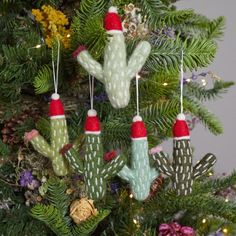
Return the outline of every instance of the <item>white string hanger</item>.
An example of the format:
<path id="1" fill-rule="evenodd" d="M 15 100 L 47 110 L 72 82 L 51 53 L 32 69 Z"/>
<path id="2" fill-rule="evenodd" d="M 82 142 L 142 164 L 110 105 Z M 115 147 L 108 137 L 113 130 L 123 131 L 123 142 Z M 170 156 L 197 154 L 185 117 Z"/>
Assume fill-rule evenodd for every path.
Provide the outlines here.
<path id="1" fill-rule="evenodd" d="M 140 77 L 139 74 L 136 74 L 136 113 L 138 117 L 140 115 L 139 108 L 139 81 Z"/>
<path id="2" fill-rule="evenodd" d="M 180 72 L 180 106 L 181 114 L 183 114 L 183 85 L 184 79 L 183 64 L 183 56 L 184 54 L 182 49 L 181 53 L 181 57 Z"/>
<path id="3" fill-rule="evenodd" d="M 59 94 L 58 93 L 58 89 L 59 73 L 60 55 L 60 42 L 58 38 L 57 39 L 57 54 L 56 69 L 55 67 L 53 55 L 53 46 L 52 49 L 52 63 L 53 75 L 54 87 L 55 95 Z"/>
<path id="4" fill-rule="evenodd" d="M 89 84 L 90 98 L 90 106 L 91 110 L 94 110 L 93 101 L 94 101 L 93 96 L 94 98 L 94 77 L 90 75 L 89 76 Z"/>

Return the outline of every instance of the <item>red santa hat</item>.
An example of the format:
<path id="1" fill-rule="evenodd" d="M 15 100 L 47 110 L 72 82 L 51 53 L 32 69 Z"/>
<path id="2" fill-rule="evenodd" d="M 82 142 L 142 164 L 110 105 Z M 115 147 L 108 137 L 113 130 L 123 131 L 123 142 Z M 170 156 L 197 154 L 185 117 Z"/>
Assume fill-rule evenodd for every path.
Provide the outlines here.
<path id="1" fill-rule="evenodd" d="M 100 124 L 100 120 L 98 119 L 96 110 L 92 109 L 88 111 L 87 116 L 85 123 L 84 129 L 86 134 L 100 134 L 101 132 Z"/>
<path id="2" fill-rule="evenodd" d="M 189 133 L 189 129 L 187 123 L 185 119 L 185 115 L 181 113 L 182 114 L 178 114 L 177 118 L 173 126 L 173 135 L 174 139 L 178 140 L 183 139 L 188 139 L 190 138 Z"/>
<path id="3" fill-rule="evenodd" d="M 141 116 L 138 116 L 138 115 L 133 118 L 133 122 L 131 126 L 131 136 L 132 140 L 138 140 L 147 139 L 147 133 L 144 122 L 142 120 Z"/>
<path id="4" fill-rule="evenodd" d="M 65 116 L 63 105 L 61 100 L 60 99 L 60 98 L 59 94 L 55 93 L 53 95 L 52 93 L 51 99 L 49 111 L 49 115 L 51 119 L 64 118 Z"/>
<path id="5" fill-rule="evenodd" d="M 118 33 L 122 33 L 122 22 L 120 16 L 118 15 L 117 8 L 113 6 L 109 8 L 108 12 L 105 17 L 104 22 L 104 27 L 108 33 L 114 33 L 114 32 Z"/>

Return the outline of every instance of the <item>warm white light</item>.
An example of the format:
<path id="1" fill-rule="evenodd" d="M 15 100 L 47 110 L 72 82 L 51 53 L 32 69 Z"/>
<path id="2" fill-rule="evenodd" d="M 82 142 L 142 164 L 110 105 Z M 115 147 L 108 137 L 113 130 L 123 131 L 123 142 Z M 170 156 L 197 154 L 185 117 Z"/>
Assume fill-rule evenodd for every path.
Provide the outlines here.
<path id="1" fill-rule="evenodd" d="M 202 221 L 203 224 L 205 224 L 207 220 L 204 218 Z"/>
<path id="2" fill-rule="evenodd" d="M 169 84 L 165 82 L 164 84 L 163 82 L 163 86 L 167 86 Z"/>
<path id="3" fill-rule="evenodd" d="M 188 82 L 190 82 L 192 80 L 189 78 L 185 80 Z"/>
<path id="4" fill-rule="evenodd" d="M 69 38 L 72 36 L 69 34 L 68 33 L 66 37 Z"/>
<path id="5" fill-rule="evenodd" d="M 138 221 L 135 219 L 133 219 L 134 224 L 138 224 Z"/>
<path id="6" fill-rule="evenodd" d="M 227 198 L 226 197 L 225 202 L 229 202 L 229 199 Z"/>
<path id="7" fill-rule="evenodd" d="M 211 176 L 214 174 L 211 172 L 210 171 L 208 175 Z"/>
<path id="8" fill-rule="evenodd" d="M 205 79 L 200 80 L 202 81 L 202 85 L 205 86 L 206 86 L 207 83 Z"/>
<path id="9" fill-rule="evenodd" d="M 133 198 L 133 194 L 132 193 L 128 196 L 131 198 Z"/>
<path id="10" fill-rule="evenodd" d="M 34 47 L 38 49 L 41 48 L 42 45 L 40 44 L 39 44 Z"/>
<path id="11" fill-rule="evenodd" d="M 222 233 L 228 233 L 228 229 L 226 228 L 225 227 L 222 231 L 224 232 Z"/>

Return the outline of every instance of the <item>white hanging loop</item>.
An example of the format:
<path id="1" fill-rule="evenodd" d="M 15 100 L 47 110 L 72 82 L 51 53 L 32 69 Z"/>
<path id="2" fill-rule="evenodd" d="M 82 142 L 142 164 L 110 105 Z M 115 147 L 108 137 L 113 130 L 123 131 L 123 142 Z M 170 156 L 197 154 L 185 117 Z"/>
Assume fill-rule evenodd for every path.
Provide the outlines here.
<path id="1" fill-rule="evenodd" d="M 180 105 L 181 115 L 183 112 L 183 83 L 184 79 L 183 64 L 183 49 L 181 52 L 181 57 L 180 72 L 180 77 L 181 75 L 180 82 Z"/>
<path id="2" fill-rule="evenodd" d="M 55 66 L 53 56 L 53 46 L 52 49 L 52 62 L 53 76 L 54 86 L 55 94 L 57 94 L 58 90 L 58 84 L 59 70 L 60 54 L 60 42 L 58 38 L 57 39 L 57 56 L 56 71 L 55 70 Z"/>
<path id="3" fill-rule="evenodd" d="M 93 110 L 93 103 L 94 89 L 94 77 L 90 75 L 89 76 L 89 84 L 90 98 L 90 102 L 91 110 Z"/>
<path id="4" fill-rule="evenodd" d="M 138 117 L 139 115 L 139 78 L 140 78 L 139 74 L 136 74 L 136 107 L 137 111 L 136 109 L 137 115 Z"/>

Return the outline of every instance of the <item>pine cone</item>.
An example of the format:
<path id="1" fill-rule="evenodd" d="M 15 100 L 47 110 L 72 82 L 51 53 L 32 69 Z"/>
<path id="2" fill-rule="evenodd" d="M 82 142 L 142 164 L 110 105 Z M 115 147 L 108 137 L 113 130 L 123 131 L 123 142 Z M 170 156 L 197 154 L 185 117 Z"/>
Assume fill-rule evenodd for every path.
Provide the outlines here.
<path id="1" fill-rule="evenodd" d="M 20 115 L 12 117 L 11 119 L 5 121 L 3 127 L 1 131 L 2 135 L 2 139 L 3 143 L 11 145 L 21 144 L 23 143 L 23 139 L 17 133 L 17 128 L 23 125 L 26 120 L 31 119 L 35 122 L 37 121 L 40 116 L 41 112 L 40 109 L 30 109 L 32 110 L 26 109 L 28 110 L 24 110 Z"/>

